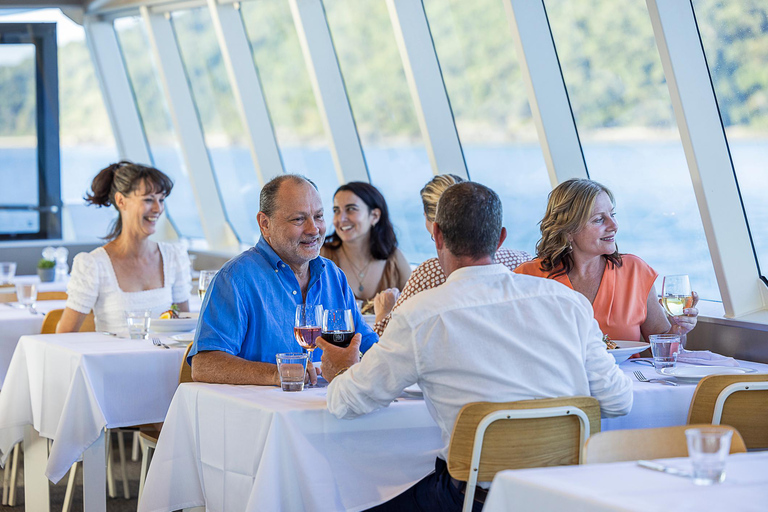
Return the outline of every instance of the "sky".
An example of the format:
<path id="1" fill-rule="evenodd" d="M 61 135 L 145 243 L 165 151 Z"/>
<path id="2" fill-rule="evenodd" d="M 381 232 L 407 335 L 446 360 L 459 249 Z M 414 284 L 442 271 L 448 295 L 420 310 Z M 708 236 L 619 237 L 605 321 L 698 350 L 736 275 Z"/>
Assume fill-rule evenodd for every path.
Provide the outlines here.
<path id="1" fill-rule="evenodd" d="M 12 9 L 0 9 L 0 23 L 31 22 L 57 22 L 57 44 L 61 46 L 73 40 L 84 40 L 85 36 L 83 27 L 75 23 L 63 14 L 60 9 L 43 9 L 28 10 Z M 32 51 L 32 45 L 0 45 L 0 65 L 14 65 L 30 56 Z"/>

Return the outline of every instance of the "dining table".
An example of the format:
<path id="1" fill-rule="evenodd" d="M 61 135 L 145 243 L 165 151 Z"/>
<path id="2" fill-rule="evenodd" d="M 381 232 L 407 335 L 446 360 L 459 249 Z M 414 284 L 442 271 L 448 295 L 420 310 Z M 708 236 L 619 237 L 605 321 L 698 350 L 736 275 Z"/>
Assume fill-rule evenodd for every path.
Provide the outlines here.
<path id="1" fill-rule="evenodd" d="M 630 511 L 639 512 L 662 511 L 718 511 L 763 512 L 768 508 L 768 452 L 729 454 L 726 463 L 726 476 L 723 483 L 705 486 L 694 484 L 692 479 L 651 470 L 639 466 L 636 461 L 501 471 L 494 479 L 484 505 L 484 512 L 504 512 L 511 510 L 522 512 L 603 512 Z M 689 458 L 657 459 L 659 464 L 687 472 L 692 471 Z"/>

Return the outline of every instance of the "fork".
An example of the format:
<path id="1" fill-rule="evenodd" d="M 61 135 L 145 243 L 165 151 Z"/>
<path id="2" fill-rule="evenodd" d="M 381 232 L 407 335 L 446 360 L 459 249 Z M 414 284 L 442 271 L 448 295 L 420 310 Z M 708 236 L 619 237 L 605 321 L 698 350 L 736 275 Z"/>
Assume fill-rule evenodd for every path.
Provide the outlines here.
<path id="1" fill-rule="evenodd" d="M 171 348 L 167 345 L 161 342 L 162 341 L 158 338 L 155 337 L 151 338 L 151 339 L 154 345 L 160 347 L 167 349 Z"/>
<path id="2" fill-rule="evenodd" d="M 641 382 L 657 383 L 669 385 L 673 386 L 677 386 L 677 383 L 670 380 L 664 379 L 648 379 L 642 372 L 638 371 L 634 371 L 633 373 L 637 380 Z"/>

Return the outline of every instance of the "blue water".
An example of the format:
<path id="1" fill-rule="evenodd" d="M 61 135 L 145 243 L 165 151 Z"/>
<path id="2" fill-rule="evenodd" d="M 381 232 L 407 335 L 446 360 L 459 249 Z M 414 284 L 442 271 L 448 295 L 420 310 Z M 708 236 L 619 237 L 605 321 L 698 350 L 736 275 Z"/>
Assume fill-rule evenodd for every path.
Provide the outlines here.
<path id="1" fill-rule="evenodd" d="M 693 286 L 703 298 L 719 300 L 719 294 L 685 159 L 678 142 L 584 144 L 584 151 L 591 177 L 610 187 L 616 198 L 620 231 L 617 240 L 620 251 L 638 254 L 661 274 L 689 273 Z M 550 184 L 539 146 L 532 145 L 463 148 L 471 178 L 489 186 L 498 192 L 504 205 L 508 239 L 504 245 L 534 253 L 539 234 L 538 223 L 544 212 Z M 432 174 L 424 147 L 368 148 L 364 151 L 372 181 L 385 194 L 402 249 L 412 263 L 434 256 L 434 246 L 425 229 L 418 191 Z M 118 158 L 115 148 L 81 146 L 62 148 L 62 196 L 78 240 L 104 236 L 115 210 L 84 207 L 82 198 L 96 172 Z M 225 210 L 243 244 L 253 244 L 259 230 L 255 222 L 259 188 L 247 148 L 212 149 L 220 195 L 225 199 Z M 758 256 L 768 269 L 768 207 L 763 199 L 768 191 L 768 176 L 763 167 L 768 158 L 768 141 L 739 141 L 730 145 Z M 153 148 L 153 158 L 177 183 L 167 203 L 167 212 L 185 237 L 202 237 L 201 221 L 180 155 L 172 148 Z M 0 154 L 0 183 L 14 185 L 0 187 L 0 204 L 36 204 L 37 196 L 36 150 L 32 149 L 1 149 Z M 330 224 L 332 197 L 338 182 L 329 150 L 322 148 L 282 148 L 286 170 L 306 174 L 318 184 Z M 37 231 L 36 214 L 0 212 L 1 230 Z"/>

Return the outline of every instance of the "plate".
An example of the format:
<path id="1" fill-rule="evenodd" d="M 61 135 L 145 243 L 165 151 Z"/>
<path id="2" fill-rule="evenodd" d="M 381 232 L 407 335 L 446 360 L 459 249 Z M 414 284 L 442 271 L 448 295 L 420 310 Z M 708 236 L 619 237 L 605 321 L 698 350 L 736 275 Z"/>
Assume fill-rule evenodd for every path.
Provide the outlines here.
<path id="1" fill-rule="evenodd" d="M 182 332 L 194 330 L 196 327 L 198 319 L 198 313 L 180 313 L 180 318 L 176 319 L 156 319 L 154 318 L 150 320 L 150 332 Z"/>
<path id="2" fill-rule="evenodd" d="M 630 356 L 638 353 L 650 347 L 650 343 L 635 341 L 628 341 L 612 340 L 617 344 L 618 348 L 607 351 L 609 354 L 613 355 L 618 365 L 619 364 L 627 360 Z"/>
<path id="3" fill-rule="evenodd" d="M 663 368 L 658 372 L 667 376 L 671 376 L 683 381 L 687 381 L 696 382 L 705 377 L 712 375 L 738 375 L 743 374 L 754 373 L 757 371 L 751 368 L 710 366 L 687 366 L 685 367 Z"/>
<path id="4" fill-rule="evenodd" d="M 194 332 L 189 332 L 187 333 L 178 334 L 169 336 L 169 338 L 178 342 L 187 343 L 193 342 L 195 334 Z"/>

